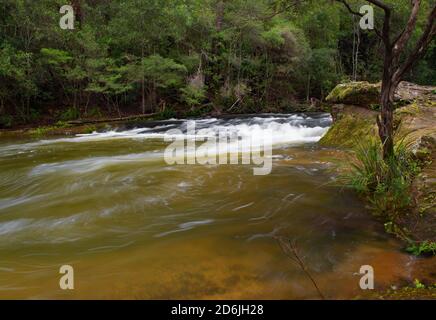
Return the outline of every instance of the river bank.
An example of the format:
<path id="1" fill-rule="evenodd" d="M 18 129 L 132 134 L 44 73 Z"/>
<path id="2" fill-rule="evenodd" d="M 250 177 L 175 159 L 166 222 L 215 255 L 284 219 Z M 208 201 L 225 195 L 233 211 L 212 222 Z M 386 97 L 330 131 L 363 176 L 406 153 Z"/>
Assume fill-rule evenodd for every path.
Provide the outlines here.
<path id="1" fill-rule="evenodd" d="M 429 254 L 434 255 L 436 251 L 436 205 L 435 201 L 436 191 L 435 185 L 436 177 L 436 102 L 435 87 L 425 87 L 403 82 L 398 89 L 396 100 L 397 107 L 395 111 L 396 143 L 405 146 L 411 155 L 417 171 L 410 184 L 410 192 L 412 199 L 410 205 L 397 212 L 389 212 L 382 215 L 387 231 L 397 235 L 409 244 L 411 251 L 417 254 Z M 327 100 L 333 103 L 332 110 L 336 122 L 326 135 L 321 139 L 320 144 L 326 146 L 335 146 L 351 150 L 360 144 L 364 144 L 373 139 L 378 139 L 378 134 L 376 121 L 379 84 L 359 83 L 341 84 L 333 90 Z"/>

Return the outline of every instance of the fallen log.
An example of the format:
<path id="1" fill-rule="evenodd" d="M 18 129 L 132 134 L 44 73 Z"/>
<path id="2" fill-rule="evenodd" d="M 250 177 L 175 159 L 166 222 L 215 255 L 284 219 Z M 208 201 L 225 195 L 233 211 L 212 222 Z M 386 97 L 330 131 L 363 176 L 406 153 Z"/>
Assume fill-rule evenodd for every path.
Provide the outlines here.
<path id="1" fill-rule="evenodd" d="M 92 119 L 74 120 L 66 122 L 69 125 L 75 125 L 75 126 L 79 125 L 96 124 L 101 123 L 120 122 L 136 120 L 148 119 L 153 117 L 157 115 L 157 113 L 154 113 L 150 114 L 144 114 L 131 116 L 114 118 L 104 119 L 96 119 L 98 120 Z"/>

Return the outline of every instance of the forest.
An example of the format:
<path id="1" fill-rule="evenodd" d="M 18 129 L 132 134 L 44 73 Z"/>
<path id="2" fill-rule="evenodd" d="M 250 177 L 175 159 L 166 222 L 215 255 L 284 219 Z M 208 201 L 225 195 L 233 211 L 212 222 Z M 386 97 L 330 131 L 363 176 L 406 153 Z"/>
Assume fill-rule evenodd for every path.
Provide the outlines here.
<path id="1" fill-rule="evenodd" d="M 288 0 L 113 0 L 76 0 L 71 3 L 75 13 L 74 30 L 61 29 L 59 22 L 63 15 L 58 9 L 67 3 L 61 0 L 0 0 L 0 127 L 6 128 L 18 125 L 72 120 L 80 118 L 155 113 L 170 117 L 180 113 L 186 116 L 196 116 L 212 113 L 250 113 L 292 111 L 311 99 L 323 100 L 338 83 L 353 80 L 380 81 L 383 69 L 383 47 L 381 39 L 373 32 L 361 30 L 358 26 L 358 18 L 337 1 L 325 0 L 292 1 Z M 425 56 L 407 76 L 407 80 L 420 84 L 435 84 L 436 49 L 432 43 Z M 385 1 L 393 6 L 392 29 L 400 31 L 406 23 L 410 13 L 409 0 Z M 432 1 L 424 1 L 411 41 L 412 45 L 422 32 Z M 383 13 L 376 9 L 375 22 L 380 24 Z M 367 2 L 349 1 L 354 7 Z"/>

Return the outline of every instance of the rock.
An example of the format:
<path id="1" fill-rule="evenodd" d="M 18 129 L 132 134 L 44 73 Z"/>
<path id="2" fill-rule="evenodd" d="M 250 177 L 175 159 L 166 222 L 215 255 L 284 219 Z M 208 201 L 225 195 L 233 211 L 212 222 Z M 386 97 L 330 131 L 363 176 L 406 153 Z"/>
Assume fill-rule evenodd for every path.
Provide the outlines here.
<path id="1" fill-rule="evenodd" d="M 422 163 L 426 163 L 427 162 L 432 161 L 432 155 L 436 150 L 436 140 L 434 136 L 423 136 L 412 146 L 411 151 L 414 155 L 416 159 Z"/>
<path id="2" fill-rule="evenodd" d="M 411 102 L 417 99 L 427 98 L 432 100 L 436 99 L 435 91 L 436 87 L 432 86 L 422 86 L 414 84 L 409 82 L 403 81 L 399 85 L 396 91 L 395 96 L 395 101 L 406 101 Z"/>
<path id="3" fill-rule="evenodd" d="M 367 107 L 374 104 L 378 104 L 380 100 L 381 88 L 381 83 L 373 84 L 366 82 L 350 82 L 348 83 L 340 84 L 334 88 L 326 99 L 327 102 L 338 104 L 346 104 L 351 105 L 362 106 Z"/>
<path id="4" fill-rule="evenodd" d="M 332 112 L 334 120 L 334 124 L 327 133 L 320 141 L 320 145 L 330 147 L 335 147 L 352 148 L 365 139 L 369 139 L 377 136 L 376 112 L 361 107 L 346 105 L 333 105 Z"/>
<path id="5" fill-rule="evenodd" d="M 370 109 L 372 109 L 379 104 L 381 91 L 381 82 L 377 83 L 361 82 L 350 82 L 337 85 L 325 100 L 328 102 L 338 104 L 344 104 L 360 106 Z M 436 100 L 436 87 L 432 86 L 422 86 L 404 81 L 399 84 L 394 97 L 396 102 L 411 102 L 417 99 L 423 99 Z"/>
<path id="6" fill-rule="evenodd" d="M 345 106 L 346 105 L 340 104 L 336 104 L 331 108 L 331 112 L 334 123 L 335 122 L 336 122 L 340 119 L 343 113 Z"/>

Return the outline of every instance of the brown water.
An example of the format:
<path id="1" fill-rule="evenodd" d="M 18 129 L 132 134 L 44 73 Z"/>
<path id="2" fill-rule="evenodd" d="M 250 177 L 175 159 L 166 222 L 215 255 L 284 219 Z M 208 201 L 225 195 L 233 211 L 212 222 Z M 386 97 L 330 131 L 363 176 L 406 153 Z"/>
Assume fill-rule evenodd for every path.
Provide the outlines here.
<path id="1" fill-rule="evenodd" d="M 251 165 L 229 165 L 213 166 L 185 165 L 169 166 L 163 161 L 162 152 L 167 144 L 160 135 L 168 128 L 183 127 L 184 122 L 164 122 L 151 125 L 152 130 L 124 128 L 114 132 L 77 137 L 60 137 L 53 140 L 0 140 L 0 298 L 120 299 L 307 299 L 318 298 L 317 292 L 300 267 L 286 257 L 275 239 L 278 235 L 295 240 L 300 254 L 322 292 L 329 298 L 352 298 L 361 294 L 358 271 L 362 265 L 371 265 L 375 268 L 376 287 L 380 289 L 431 276 L 434 260 L 421 260 L 402 253 L 400 244 L 385 234 L 380 223 L 373 220 L 360 201 L 351 193 L 333 185 L 332 161 L 342 155 L 339 150 L 321 149 L 315 143 L 327 129 L 331 119 L 323 115 L 234 119 L 224 121 L 204 120 L 202 127 L 214 130 L 219 127 L 236 128 L 251 136 L 263 127 L 273 128 L 277 134 L 272 173 L 266 176 L 254 176 Z M 75 290 L 64 291 L 59 288 L 59 268 L 63 265 L 74 266 Z"/>

